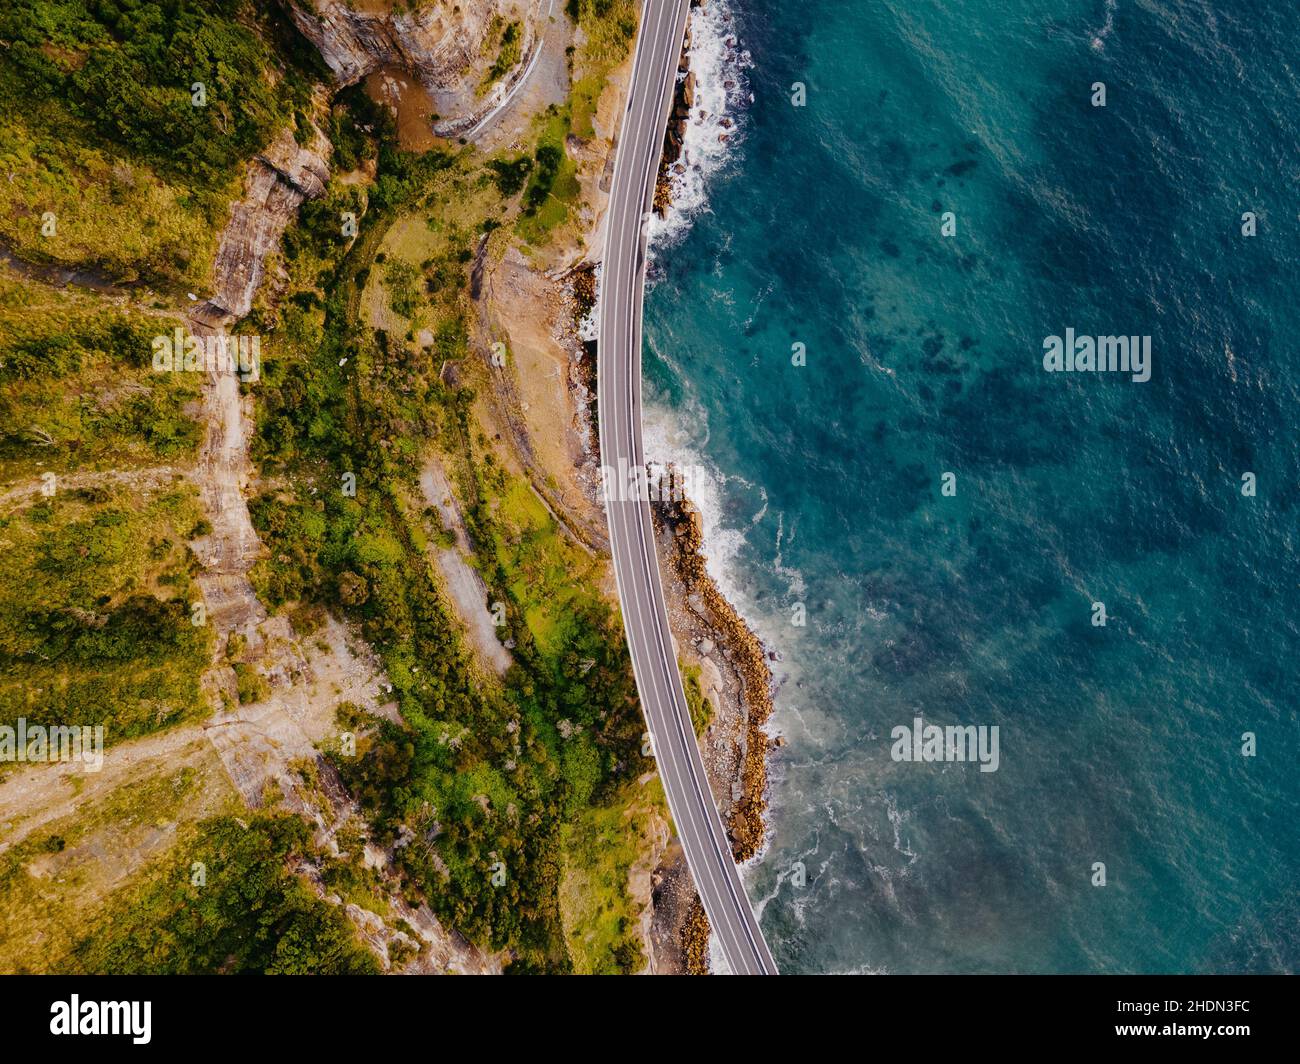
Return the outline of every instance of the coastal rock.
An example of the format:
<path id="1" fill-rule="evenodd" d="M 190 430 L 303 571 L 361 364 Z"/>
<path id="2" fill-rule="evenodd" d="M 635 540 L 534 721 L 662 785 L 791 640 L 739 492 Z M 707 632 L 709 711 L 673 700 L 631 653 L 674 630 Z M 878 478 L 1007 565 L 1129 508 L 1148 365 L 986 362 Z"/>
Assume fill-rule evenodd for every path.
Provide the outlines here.
<path id="1" fill-rule="evenodd" d="M 686 975 L 709 975 L 708 960 L 708 946 L 711 929 L 702 904 L 697 895 L 692 901 L 682 928 L 681 945 L 685 961 Z"/>
<path id="2" fill-rule="evenodd" d="M 676 82 L 664 143 L 653 202 L 653 208 L 661 217 L 666 215 L 672 203 L 672 187 L 669 176 L 681 158 L 685 136 L 696 94 L 695 74 L 690 69 L 691 33 L 688 25 L 678 70 L 686 75 Z"/>
<path id="3" fill-rule="evenodd" d="M 739 778 L 732 783 L 733 808 L 727 823 L 737 861 L 750 860 L 760 849 L 765 831 L 768 739 L 763 729 L 772 712 L 773 681 L 766 648 L 733 607 L 707 572 L 703 550 L 703 522 L 701 514 L 687 499 L 676 499 L 655 504 L 655 514 L 669 532 L 674 553 L 673 564 L 686 592 L 685 602 L 718 633 L 718 648 L 723 658 L 739 677 L 745 708 L 744 729 L 737 741 L 740 763 Z"/>

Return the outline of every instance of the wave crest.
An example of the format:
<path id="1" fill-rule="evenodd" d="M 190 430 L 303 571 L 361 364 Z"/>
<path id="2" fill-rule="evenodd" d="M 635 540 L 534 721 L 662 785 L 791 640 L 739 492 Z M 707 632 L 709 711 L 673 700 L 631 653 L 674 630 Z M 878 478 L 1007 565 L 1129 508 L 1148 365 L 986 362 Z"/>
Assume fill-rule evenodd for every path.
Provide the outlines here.
<path id="1" fill-rule="evenodd" d="M 749 52 L 740 47 L 734 16 L 727 2 L 713 0 L 705 7 L 692 7 L 690 18 L 689 70 L 695 75 L 694 100 L 684 131 L 680 158 L 669 169 L 668 179 L 671 192 L 671 205 L 663 218 L 654 214 L 648 228 L 650 261 L 654 260 L 654 250 L 675 246 L 689 230 L 694 218 L 708 209 L 708 190 L 712 178 L 723 169 L 743 134 L 742 112 L 753 100 L 746 72 L 754 66 Z"/>

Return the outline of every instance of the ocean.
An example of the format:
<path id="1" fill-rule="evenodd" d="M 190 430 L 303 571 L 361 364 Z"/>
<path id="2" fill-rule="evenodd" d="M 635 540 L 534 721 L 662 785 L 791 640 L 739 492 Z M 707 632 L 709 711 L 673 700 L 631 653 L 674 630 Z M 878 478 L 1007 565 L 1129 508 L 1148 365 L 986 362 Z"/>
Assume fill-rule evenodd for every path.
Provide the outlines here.
<path id="1" fill-rule="evenodd" d="M 1300 689 L 1295 656 L 1300 642 L 1300 38 L 1285 0 L 960 2 L 710 0 L 696 31 L 702 119 L 689 135 L 677 211 L 656 232 L 646 318 L 647 457 L 705 466 L 712 475 L 702 495 L 711 570 L 778 660 L 769 843 L 745 878 L 783 972 L 1108 972 L 1295 971 L 1300 960 Z M 922 724 L 998 729 L 996 772 L 969 762 L 895 758 L 899 733 Z M 1107 337 L 1150 338 L 1149 373 L 1046 370 L 1043 354 L 1052 337 L 1101 351 Z"/>

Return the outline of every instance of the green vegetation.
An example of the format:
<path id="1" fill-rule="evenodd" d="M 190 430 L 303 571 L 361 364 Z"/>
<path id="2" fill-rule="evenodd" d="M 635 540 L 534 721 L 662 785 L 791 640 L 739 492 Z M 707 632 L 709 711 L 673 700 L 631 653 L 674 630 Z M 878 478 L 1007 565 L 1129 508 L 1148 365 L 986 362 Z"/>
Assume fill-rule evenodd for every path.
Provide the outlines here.
<path id="1" fill-rule="evenodd" d="M 552 106 L 541 116 L 531 164 L 520 173 L 520 160 L 489 163 L 504 195 L 513 195 L 513 183 L 524 174 L 529 175 L 516 232 L 528 244 L 542 246 L 566 221 L 581 192 L 577 177 L 577 167 L 566 151 L 566 141 L 571 134 L 585 140 L 595 135 L 593 121 L 602 95 L 615 68 L 628 56 L 636 29 L 636 5 L 630 0 L 568 0 L 566 11 L 570 19 L 579 24 L 583 32 L 583 44 L 570 56 L 574 80 L 569 99 L 562 107 Z"/>
<path id="2" fill-rule="evenodd" d="M 574 58 L 574 82 L 571 92 L 571 130 L 577 136 L 586 140 L 594 135 L 593 120 L 601 96 L 609 82 L 611 72 L 629 53 L 636 29 L 636 5 L 630 0 L 568 0 L 566 10 L 570 18 L 581 26 L 584 34 L 584 41 L 580 51 Z"/>
<path id="3" fill-rule="evenodd" d="M 127 490 L 109 494 L 102 488 L 68 489 L 0 519 L 7 564 L 0 571 L 0 722 L 11 724 L 21 715 L 34 724 L 105 725 L 105 743 L 117 742 L 207 712 L 198 677 L 210 659 L 210 629 L 192 624 L 189 603 L 196 594 L 190 585 L 197 565 L 184 539 L 202 515 L 192 488 L 186 485 L 143 497 Z"/>
<path id="4" fill-rule="evenodd" d="M 625 56 L 635 35 L 636 27 L 636 6 L 633 0 L 566 0 L 566 14 L 583 28 L 586 37 L 585 56 L 607 62 L 617 61 Z"/>
<path id="5" fill-rule="evenodd" d="M 24 279 L 0 265 L 0 479 L 10 479 L 49 470 L 61 473 L 75 466 L 110 464 L 119 469 L 162 461 L 175 462 L 192 456 L 200 441 L 199 424 L 184 411 L 199 394 L 198 374 L 156 374 L 151 367 L 151 338 L 171 331 L 175 322 L 107 306 L 89 295 L 54 289 Z"/>
<path id="6" fill-rule="evenodd" d="M 598 592 L 596 562 L 568 541 L 526 483 L 503 471 L 473 422 L 471 382 L 487 370 L 471 352 L 466 266 L 475 239 L 503 204 L 481 190 L 495 183 L 474 156 L 403 155 L 383 146 L 361 233 L 351 246 L 338 241 L 333 274 L 318 290 L 308 270 L 296 276 L 303 290 L 281 306 L 283 354 L 261 380 L 256 458 L 283 487 L 254 501 L 251 513 L 271 556 L 254 574 L 260 593 L 273 608 L 312 602 L 351 614 L 380 654 L 407 726 L 375 720 L 359 736 L 356 757 L 335 757 L 335 764 L 371 819 L 375 840 L 388 845 L 404 830 L 415 839 L 395 852 L 406 889 L 426 898 L 446 923 L 485 945 L 514 950 L 517 970 L 567 970 L 572 960 L 558 902 L 566 863 L 562 827 L 594 806 L 607 805 L 647 762 L 640 754 L 642 727 L 618 620 Z M 515 662 L 503 685 L 482 676 L 461 641 L 459 625 L 426 553 L 443 529 L 427 516 L 418 489 L 423 437 L 436 443 L 452 471 L 489 593 L 504 603 Z M 380 274 L 391 314 L 428 321 L 435 341 L 427 352 L 414 347 L 411 333 L 363 327 L 358 311 Z M 600 950 L 632 963 L 623 938 L 603 930 Z M 413 294 L 408 265 L 420 257 L 424 287 Z M 456 363 L 461 386 L 449 386 L 440 371 L 445 362 Z M 343 471 L 356 474 L 355 498 L 338 490 Z"/>
<path id="7" fill-rule="evenodd" d="M 117 895 L 94 922 L 97 930 L 74 946 L 68 967 L 72 972 L 138 974 L 266 973 L 271 974 L 373 974 L 380 970 L 375 956 L 360 943 L 342 909 L 318 898 L 294 869 L 304 861 L 329 862 L 311 847 L 311 827 L 297 816 L 257 813 L 242 821 L 228 815 L 201 822 L 194 838 L 158 865 L 144 882 Z"/>
<path id="8" fill-rule="evenodd" d="M 381 136 L 393 134 L 394 119 L 390 109 L 375 103 L 365 92 L 360 83 L 341 90 L 331 109 L 329 123 L 329 138 L 334 150 L 334 168 L 339 172 L 351 171 L 377 156 L 377 146 L 374 136 L 367 134 L 364 129 L 379 130 Z"/>
<path id="9" fill-rule="evenodd" d="M 521 23 L 516 20 L 506 22 L 499 16 L 495 16 L 487 38 L 489 42 L 499 41 L 497 57 L 485 75 L 479 87 L 480 93 L 484 92 L 518 65 L 522 57 L 523 36 Z"/>
<path id="10" fill-rule="evenodd" d="M 82 904 L 96 934 L 83 939 L 71 919 L 45 955 L 30 941 L 0 944 L 12 964 L 81 972 L 373 972 L 377 965 L 338 907 L 317 899 L 303 872 L 347 901 L 387 916 L 387 890 L 363 859 L 365 840 L 392 846 L 402 891 L 479 944 L 510 951 L 513 971 L 633 971 L 644 965 L 628 881 L 662 801 L 634 780 L 653 766 L 641 753 L 643 727 L 618 619 L 600 591 L 603 565 L 567 537 L 525 478 L 508 470 L 476 419 L 477 398 L 493 381 L 482 352 L 488 327 L 467 291 L 476 251 L 498 256 L 511 241 L 541 245 L 567 230 L 580 190 L 565 139 L 589 134 L 599 90 L 545 112 L 521 154 L 485 161 L 473 151 L 408 154 L 393 148 L 391 117 L 356 88 L 340 94 L 326 119 L 337 172 L 374 169 L 374 181 L 332 185 L 323 199 L 307 203 L 281 245 L 288 289 L 273 307 L 259 300 L 247 326 L 276 338 L 255 393 L 254 454 L 265 490 L 249 507 L 267 551 L 251 575 L 260 597 L 307 635 L 333 610 L 350 618 L 378 653 L 402 713 L 402 726 L 341 706 L 339 724 L 359 736 L 356 756 L 327 753 L 367 818 L 339 825 L 340 859 L 313 851 L 310 826 L 298 817 L 264 813 L 232 819 L 233 792 L 225 785 L 219 807 L 195 812 L 201 795 L 218 787 L 187 767 L 96 796 L 95 813 L 53 822 L 0 853 L 0 909 L 36 908 L 52 875 Z M 0 240 L 27 261 L 87 266 L 111 281 L 140 282 L 125 306 L 28 282 L 0 266 L 0 478 L 12 485 L 53 470 L 60 485 L 49 499 L 22 487 L 0 505 L 0 538 L 9 559 L 0 576 L 0 721 L 105 724 L 110 744 L 207 713 L 199 679 L 214 657 L 209 628 L 190 623 L 197 563 L 186 540 L 212 532 L 192 490 L 156 466 L 191 461 L 198 445 L 199 375 L 153 373 L 149 340 L 174 326 L 142 285 L 203 287 L 221 223 L 249 156 L 286 128 L 306 132 L 311 65 L 245 0 L 35 0 L 0 16 L 0 161 L 14 179 L 0 183 Z M 503 602 L 514 664 L 504 678 L 483 672 L 467 649 L 429 549 L 453 540 L 421 495 L 419 473 L 431 449 L 449 471 L 491 599 Z M 631 0 L 577 0 L 573 13 L 585 26 L 584 75 L 624 57 L 634 24 Z M 270 689 L 238 637 L 221 649 L 242 703 L 264 700 Z M 93 870 L 110 831 L 131 843 L 125 885 Z M 499 25 L 492 81 L 523 58 L 520 25 Z M 207 746 L 185 749 L 190 764 L 215 764 Z M 415 948 L 396 943 L 389 958 L 407 964 Z M 204 82 L 205 105 L 192 106 L 193 83 Z M 40 234 L 45 213 L 54 215 L 57 235 Z M 302 787 L 319 788 L 312 765 Z"/>
<path id="11" fill-rule="evenodd" d="M 238 700 L 241 705 L 254 704 L 265 700 L 270 694 L 270 684 L 252 665 L 237 661 L 233 666 L 236 682 Z"/>
<path id="12" fill-rule="evenodd" d="M 120 886 L 124 877 L 161 860 L 175 843 L 178 823 L 191 823 L 241 807 L 208 740 L 197 738 L 168 756 L 164 767 L 146 761 L 141 772 L 77 805 L 74 814 L 54 820 L 20 838 L 10 831 L 22 831 L 22 819 L 3 828 L 4 849 L 0 854 L 0 972 L 54 972 L 68 969 L 68 953 L 90 928 L 99 926 L 97 915 L 107 896 Z M 92 786 L 101 778 L 76 775 L 70 777 L 81 787 Z"/>
<path id="13" fill-rule="evenodd" d="M 278 68 L 263 39 L 238 22 L 240 0 L 94 0 L 41 0 L 8 8 L 0 22 L 0 35 L 8 42 L 0 72 L 0 84 L 9 95 L 65 108 L 106 140 L 153 163 L 190 183 L 212 186 L 268 142 L 276 128 L 292 118 L 292 105 L 306 103 L 308 88 L 304 82 L 288 82 L 287 100 L 279 100 L 263 73 Z"/>
<path id="14" fill-rule="evenodd" d="M 505 197 L 513 197 L 522 189 L 533 167 L 533 158 L 524 154 L 512 160 L 491 160 L 486 164 L 493 175 L 493 180 L 499 192 Z"/>
<path id="15" fill-rule="evenodd" d="M 565 142 L 569 129 L 569 108 L 550 107 L 545 114 L 534 153 L 530 176 L 523 193 L 523 206 L 517 228 L 519 235 L 530 244 L 541 244 L 550 232 L 567 219 L 570 205 L 577 200 L 580 190 L 576 174 L 576 166 L 565 150 Z"/>
<path id="16" fill-rule="evenodd" d="M 586 807 L 563 830 L 565 873 L 561 891 L 561 912 L 574 969 L 577 974 L 635 974 L 645 966 L 639 932 L 640 908 L 628 895 L 628 880 L 634 865 L 643 860 L 651 844 L 651 823 L 663 798 L 657 779 L 644 788 L 631 783 L 610 805 Z"/>
<path id="17" fill-rule="evenodd" d="M 417 284 L 420 276 L 418 270 L 410 264 L 398 259 L 393 259 L 385 262 L 385 283 L 388 291 L 391 307 L 394 313 L 409 320 L 415 317 L 418 309 L 419 295 Z"/>
<path id="18" fill-rule="evenodd" d="M 237 0 L 32 0 L 0 9 L 0 166 L 10 176 L 0 189 L 0 235 L 26 259 L 98 265 L 119 279 L 160 283 L 201 282 L 211 260 L 215 233 L 228 202 L 238 191 L 244 160 L 269 143 L 276 131 L 294 123 L 301 133 L 310 101 L 305 52 L 294 47 L 289 63 L 254 28 L 253 5 Z M 42 232 L 48 215 L 54 217 L 54 232 Z"/>
<path id="19" fill-rule="evenodd" d="M 339 859 L 330 861 L 322 870 L 322 881 L 326 888 L 340 896 L 345 903 L 357 905 L 383 917 L 388 915 L 389 906 L 384 897 L 379 873 L 373 868 L 366 865 L 364 857 L 365 834 L 362 824 L 352 821 L 339 828 L 336 838 L 341 850 Z"/>
<path id="20" fill-rule="evenodd" d="M 697 665 L 683 665 L 679 660 L 679 667 L 682 673 L 685 693 L 694 731 L 697 736 L 702 735 L 707 730 L 713 714 L 713 708 L 703 691 L 701 681 L 701 668 Z"/>
<path id="21" fill-rule="evenodd" d="M 581 139 L 590 139 L 595 133 L 593 122 L 602 95 L 607 83 L 601 74 L 587 76 L 575 83 L 571 96 L 571 124 L 572 132 Z"/>
<path id="22" fill-rule="evenodd" d="M 0 267 L 0 530 L 6 561 L 0 572 L 0 723 L 102 726 L 108 746 L 202 717 L 211 709 L 200 680 L 212 661 L 212 634 L 196 604 L 198 564 L 187 542 L 213 530 L 182 470 L 198 455 L 201 374 L 154 372 L 151 341 L 181 324 L 168 308 L 207 285 L 217 238 L 250 157 L 286 127 L 305 131 L 310 86 L 296 46 L 272 33 L 252 4 L 223 0 L 32 0 L 0 8 L 0 211 L 0 250 L 15 260 Z M 166 852 L 196 819 L 233 808 L 236 798 L 211 748 L 180 733 L 158 741 L 169 769 L 158 775 L 158 761 L 141 761 L 153 776 L 108 758 L 104 776 L 68 776 L 86 801 L 0 854 L 0 931 L 14 931 L 0 946 L 0 968 L 69 968 L 68 952 L 109 893 Z M 16 838 L 24 830 L 20 816 L 2 829 Z"/>

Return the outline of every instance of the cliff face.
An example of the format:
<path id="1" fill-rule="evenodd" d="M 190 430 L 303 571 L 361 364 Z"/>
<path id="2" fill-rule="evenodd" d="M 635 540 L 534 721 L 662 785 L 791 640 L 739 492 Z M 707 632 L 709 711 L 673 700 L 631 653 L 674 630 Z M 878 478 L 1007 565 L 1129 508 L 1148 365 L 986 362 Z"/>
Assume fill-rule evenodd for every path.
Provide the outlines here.
<path id="1" fill-rule="evenodd" d="M 398 68 L 416 77 L 431 95 L 443 102 L 456 97 L 471 105 L 476 87 L 497 57 L 486 53 L 488 37 L 494 18 L 522 22 L 524 55 L 532 48 L 540 0 L 419 0 L 394 12 L 384 0 L 367 0 L 350 6 L 343 0 L 283 0 L 297 28 L 314 44 L 339 83 L 348 85 L 381 68 Z"/>
<path id="2" fill-rule="evenodd" d="M 232 207 L 230 219 L 221 237 L 213 267 L 213 296 L 190 314 L 194 322 L 218 329 L 248 314 L 264 272 L 266 256 L 278 247 L 279 239 L 304 200 L 322 196 L 329 178 L 328 164 L 329 142 L 313 127 L 313 141 L 307 148 L 297 145 L 292 131 L 287 129 L 249 164 L 243 198 Z"/>

